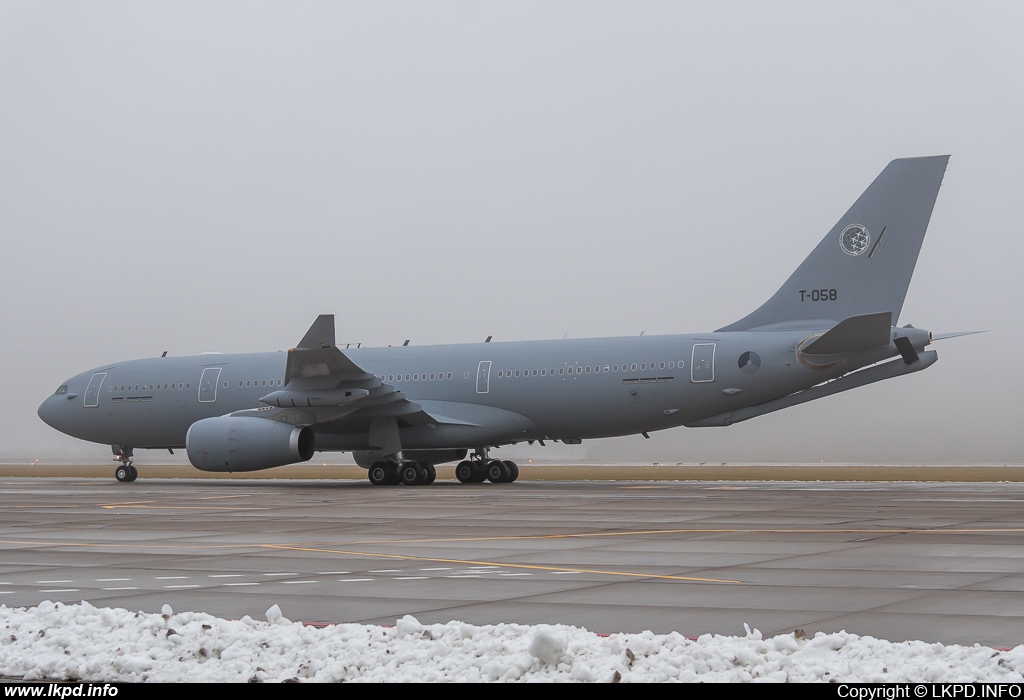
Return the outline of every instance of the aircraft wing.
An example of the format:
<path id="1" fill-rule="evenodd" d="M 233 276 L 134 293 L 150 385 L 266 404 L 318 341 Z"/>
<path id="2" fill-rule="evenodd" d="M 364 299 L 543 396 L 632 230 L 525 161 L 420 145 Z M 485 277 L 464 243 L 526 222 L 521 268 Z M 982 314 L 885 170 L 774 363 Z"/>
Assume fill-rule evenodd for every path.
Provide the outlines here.
<path id="1" fill-rule="evenodd" d="M 359 417 L 394 417 L 409 425 L 439 422 L 393 386 L 385 383 L 381 378 L 361 368 L 336 346 L 334 315 L 326 314 L 318 317 L 296 347 L 288 351 L 284 387 L 261 398 L 262 408 L 239 411 L 237 415 L 252 415 L 297 425 L 311 425 L 342 422 Z"/>
<path id="2" fill-rule="evenodd" d="M 286 387 L 296 388 L 307 385 L 324 384 L 324 380 L 334 382 L 363 382 L 374 379 L 374 375 L 367 373 L 350 360 L 335 344 L 335 323 L 333 314 L 324 314 L 317 318 L 297 346 L 288 352 L 286 375 L 285 381 Z"/>

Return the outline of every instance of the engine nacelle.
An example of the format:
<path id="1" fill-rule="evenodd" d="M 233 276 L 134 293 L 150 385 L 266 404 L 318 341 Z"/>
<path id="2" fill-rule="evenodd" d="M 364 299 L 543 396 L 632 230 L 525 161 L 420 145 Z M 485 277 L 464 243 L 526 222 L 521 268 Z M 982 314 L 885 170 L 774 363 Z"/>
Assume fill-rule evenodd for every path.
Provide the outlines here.
<path id="1" fill-rule="evenodd" d="M 190 461 L 197 469 L 213 472 L 239 472 L 254 471 L 306 461 L 312 458 L 315 448 L 315 437 L 311 428 L 294 426 L 263 418 L 222 416 L 199 420 L 189 428 L 186 437 L 186 449 Z"/>

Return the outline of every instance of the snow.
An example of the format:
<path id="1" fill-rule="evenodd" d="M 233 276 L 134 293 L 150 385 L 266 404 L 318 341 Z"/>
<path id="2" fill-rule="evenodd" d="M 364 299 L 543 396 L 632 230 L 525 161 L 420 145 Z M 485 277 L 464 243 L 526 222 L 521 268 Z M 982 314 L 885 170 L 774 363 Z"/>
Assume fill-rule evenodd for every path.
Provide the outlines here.
<path id="1" fill-rule="evenodd" d="M 0 674 L 32 680 L 244 682 L 248 681 L 391 682 L 500 681 L 632 682 L 696 681 L 969 682 L 973 681 L 1024 682 L 1024 646 L 1002 651 L 982 646 L 941 645 L 918 641 L 894 642 L 842 632 L 805 637 L 800 631 L 767 639 L 747 626 L 743 636 L 704 635 L 694 640 L 675 633 L 661 635 L 652 633 L 600 635 L 572 626 L 502 624 L 478 626 L 455 621 L 444 624 L 424 624 L 409 614 L 390 627 L 347 623 L 317 628 L 289 621 L 276 604 L 265 613 L 266 620 L 225 620 L 203 613 L 175 612 L 166 604 L 159 614 L 45 601 L 33 609 L 0 607 Z"/>

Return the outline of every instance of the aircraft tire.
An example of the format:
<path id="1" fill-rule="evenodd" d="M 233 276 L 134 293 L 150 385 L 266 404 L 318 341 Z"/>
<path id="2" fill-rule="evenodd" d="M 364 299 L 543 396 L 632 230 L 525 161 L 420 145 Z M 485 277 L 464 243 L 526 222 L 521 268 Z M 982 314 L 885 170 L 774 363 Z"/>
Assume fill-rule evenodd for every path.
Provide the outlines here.
<path id="1" fill-rule="evenodd" d="M 519 475 L 519 469 L 516 463 L 511 461 L 505 461 L 504 464 L 509 470 L 510 474 L 508 480 L 507 478 L 506 483 L 511 483 L 516 481 Z"/>
<path id="2" fill-rule="evenodd" d="M 389 485 L 389 470 L 387 465 L 382 462 L 373 463 L 368 471 L 369 480 L 374 486 Z"/>
<path id="3" fill-rule="evenodd" d="M 506 476 L 510 474 L 509 470 L 505 466 L 500 460 L 490 460 L 485 467 L 485 474 L 487 479 L 493 483 L 501 483 L 505 481 Z"/>
<path id="4" fill-rule="evenodd" d="M 400 478 L 403 484 L 409 486 L 420 485 L 423 481 L 426 475 L 424 470 L 416 463 L 407 463 L 399 469 Z"/>
<path id="5" fill-rule="evenodd" d="M 462 483 L 474 483 L 474 467 L 471 461 L 466 460 L 459 463 L 456 468 L 455 473 L 456 478 Z"/>
<path id="6" fill-rule="evenodd" d="M 429 485 L 433 483 L 436 479 L 436 469 L 433 464 L 426 463 L 422 463 L 422 466 L 426 472 L 426 477 L 422 483 L 425 485 Z"/>
<path id="7" fill-rule="evenodd" d="M 129 467 L 131 474 L 129 482 L 133 482 L 137 479 L 139 474 L 138 469 L 133 466 Z"/>
<path id="8" fill-rule="evenodd" d="M 487 480 L 487 475 L 486 470 L 483 465 L 478 462 L 475 462 L 473 468 L 473 476 L 472 483 L 482 483 Z"/>
<path id="9" fill-rule="evenodd" d="M 125 466 L 120 466 L 115 471 L 115 477 L 118 482 L 125 483 L 133 481 L 131 474 L 131 467 Z"/>

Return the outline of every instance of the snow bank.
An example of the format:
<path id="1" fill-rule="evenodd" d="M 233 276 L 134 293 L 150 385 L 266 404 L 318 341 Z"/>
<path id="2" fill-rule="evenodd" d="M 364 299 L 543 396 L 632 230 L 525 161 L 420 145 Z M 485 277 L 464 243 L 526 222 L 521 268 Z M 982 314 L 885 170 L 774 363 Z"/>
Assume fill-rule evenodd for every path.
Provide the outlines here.
<path id="1" fill-rule="evenodd" d="M 604 637 L 573 626 L 504 624 L 476 626 L 459 622 L 425 625 L 408 615 L 391 628 L 352 623 L 316 628 L 289 621 L 276 604 L 267 613 L 267 623 L 246 617 L 234 622 L 195 612 L 175 613 L 165 605 L 161 615 L 95 607 L 87 603 L 67 605 L 47 601 L 32 609 L 0 609 L 0 670 L 4 675 L 32 679 L 65 679 L 103 681 L 275 682 L 280 681 L 571 681 L 590 682 L 730 681 L 959 682 L 981 681 L 1024 682 L 1024 645 L 1009 651 L 912 641 L 897 643 L 840 632 L 805 638 L 798 632 L 764 640 L 756 629 L 738 637 L 705 635 L 693 641 L 678 634 L 616 634 Z"/>

